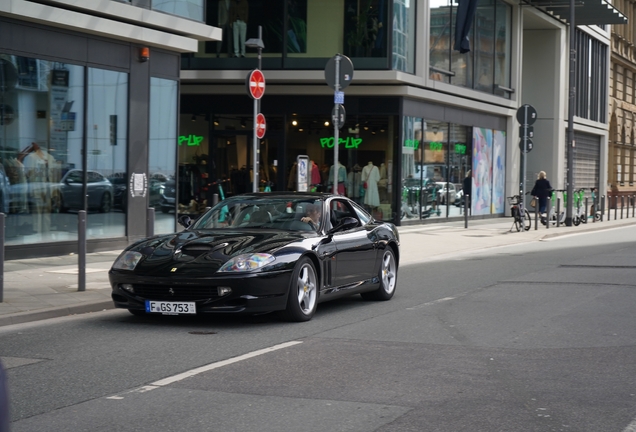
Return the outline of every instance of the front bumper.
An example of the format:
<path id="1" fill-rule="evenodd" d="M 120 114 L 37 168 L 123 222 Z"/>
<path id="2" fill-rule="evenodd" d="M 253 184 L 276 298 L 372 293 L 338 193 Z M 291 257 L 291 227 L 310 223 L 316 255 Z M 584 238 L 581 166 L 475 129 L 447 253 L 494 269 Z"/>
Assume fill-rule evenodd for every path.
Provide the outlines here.
<path id="1" fill-rule="evenodd" d="M 127 272 L 110 270 L 109 275 L 112 292 L 111 296 L 116 307 L 137 310 L 145 310 L 145 300 L 158 301 L 195 302 L 197 314 L 214 313 L 260 313 L 286 309 L 287 295 L 293 270 L 283 270 L 272 272 L 246 274 L 209 278 L 183 278 L 140 276 Z M 220 296 L 218 292 L 218 287 L 231 287 L 231 293 Z M 133 292 L 122 288 L 125 283 L 133 286 Z"/>

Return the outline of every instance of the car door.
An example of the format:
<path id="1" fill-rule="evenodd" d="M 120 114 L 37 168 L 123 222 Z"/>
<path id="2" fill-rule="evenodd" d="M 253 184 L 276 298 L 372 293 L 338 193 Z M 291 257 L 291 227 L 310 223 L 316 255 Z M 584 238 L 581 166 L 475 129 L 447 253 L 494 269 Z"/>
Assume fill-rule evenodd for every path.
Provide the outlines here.
<path id="1" fill-rule="evenodd" d="M 331 224 L 335 228 L 346 216 L 358 220 L 358 226 L 344 230 L 335 230 L 332 239 L 336 249 L 335 254 L 335 275 L 333 285 L 341 286 L 351 284 L 370 279 L 376 275 L 376 261 L 377 249 L 373 238 L 374 233 L 371 225 L 363 223 L 347 200 L 335 198 L 329 204 Z"/>

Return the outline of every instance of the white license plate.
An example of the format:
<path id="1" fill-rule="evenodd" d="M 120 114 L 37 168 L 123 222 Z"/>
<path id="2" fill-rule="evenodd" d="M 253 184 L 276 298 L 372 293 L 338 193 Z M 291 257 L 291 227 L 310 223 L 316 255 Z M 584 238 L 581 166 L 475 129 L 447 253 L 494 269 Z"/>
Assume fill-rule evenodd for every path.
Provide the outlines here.
<path id="1" fill-rule="evenodd" d="M 154 301 L 146 300 L 145 304 L 146 312 L 149 313 L 158 313 L 174 315 L 183 314 L 196 314 L 196 308 L 194 302 L 180 302 L 158 301 Z"/>

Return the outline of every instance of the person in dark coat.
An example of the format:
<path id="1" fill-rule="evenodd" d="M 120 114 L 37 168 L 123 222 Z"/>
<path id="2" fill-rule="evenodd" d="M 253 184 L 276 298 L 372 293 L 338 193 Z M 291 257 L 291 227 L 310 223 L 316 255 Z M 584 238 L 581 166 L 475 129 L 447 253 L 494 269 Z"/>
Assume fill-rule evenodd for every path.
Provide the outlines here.
<path id="1" fill-rule="evenodd" d="M 545 213 L 547 205 L 547 198 L 551 195 L 552 191 L 552 187 L 547 179 L 547 175 L 545 171 L 540 171 L 539 175 L 531 192 L 531 195 L 537 197 L 539 201 L 539 209 L 540 213 Z"/>
<path id="2" fill-rule="evenodd" d="M 468 199 L 466 206 L 469 207 L 471 206 L 470 199 L 472 195 L 471 191 L 472 189 L 472 171 L 468 170 L 462 184 L 463 198 L 464 200 Z"/>

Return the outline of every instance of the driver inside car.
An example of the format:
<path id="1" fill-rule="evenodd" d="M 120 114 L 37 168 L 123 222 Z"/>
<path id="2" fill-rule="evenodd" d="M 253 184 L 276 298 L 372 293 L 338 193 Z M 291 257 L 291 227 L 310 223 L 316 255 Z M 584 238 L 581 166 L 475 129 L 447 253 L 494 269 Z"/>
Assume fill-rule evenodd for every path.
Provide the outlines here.
<path id="1" fill-rule="evenodd" d="M 314 230 L 317 230 L 320 225 L 321 214 L 320 207 L 314 204 L 309 204 L 306 208 L 306 215 L 301 218 L 301 222 L 307 223 L 311 225 Z"/>

